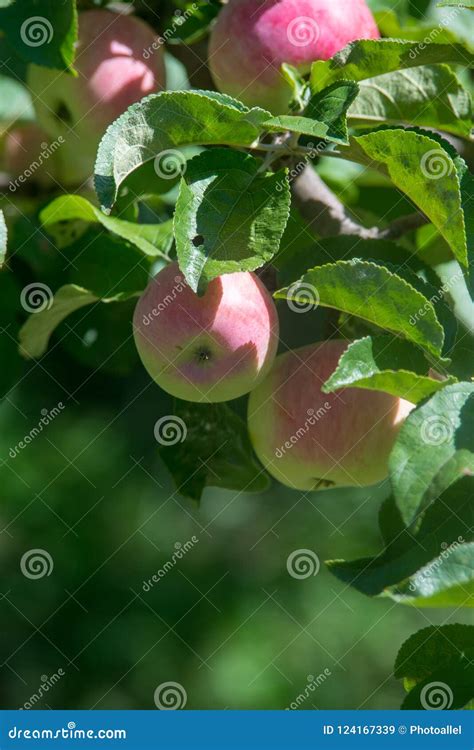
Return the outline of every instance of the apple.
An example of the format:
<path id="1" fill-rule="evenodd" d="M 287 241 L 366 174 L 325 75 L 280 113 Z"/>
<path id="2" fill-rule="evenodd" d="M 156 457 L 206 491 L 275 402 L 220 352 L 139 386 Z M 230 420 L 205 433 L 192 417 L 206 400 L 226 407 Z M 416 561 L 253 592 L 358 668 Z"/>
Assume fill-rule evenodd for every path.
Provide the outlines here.
<path id="1" fill-rule="evenodd" d="M 165 87 L 165 70 L 161 45 L 153 29 L 136 17 L 123 15 L 104 10 L 91 10 L 79 14 L 79 39 L 74 66 L 78 75 L 33 65 L 29 68 L 27 81 L 33 97 L 38 121 L 52 139 L 64 138 L 60 153 L 60 181 L 67 186 L 80 184 L 93 175 L 96 154 L 99 142 L 107 127 L 131 105 L 146 95 Z"/>
<path id="2" fill-rule="evenodd" d="M 195 294 L 187 284 L 176 262 L 161 270 L 151 282 L 139 300 L 135 310 L 133 324 L 136 345 L 143 364 L 153 379 L 167 392 L 181 399 L 200 402 L 220 402 L 237 398 L 247 393 L 266 376 L 275 358 L 278 342 L 279 326 L 275 305 L 265 286 L 254 273 L 242 272 L 222 275 L 212 280 L 202 296 Z"/>
<path id="3" fill-rule="evenodd" d="M 292 92 L 281 72 L 281 65 L 285 62 L 297 67 L 303 74 L 309 72 L 312 61 L 328 59 L 353 40 L 379 37 L 379 31 L 365 0 L 256 0 L 230 0 L 220 13 L 211 34 L 209 49 L 209 65 L 215 84 L 219 90 L 240 100 L 249 106 L 261 106 L 276 114 L 287 113 Z"/>
<path id="4" fill-rule="evenodd" d="M 3 167 L 12 180 L 11 185 L 17 188 L 25 184 L 38 184 L 43 187 L 54 185 L 54 180 L 56 157 L 56 152 L 50 150 L 47 134 L 34 123 L 17 125 L 8 130 L 3 139 Z"/>
<path id="5" fill-rule="evenodd" d="M 331 394 L 324 394 L 320 388 L 334 371 L 341 356 L 351 342 L 340 340 L 320 342 L 280 355 L 265 380 L 251 393 L 248 409 L 248 423 L 251 440 L 258 457 L 269 473 L 283 484 L 296 489 L 309 491 L 330 486 L 367 486 L 383 480 L 388 474 L 388 458 L 402 423 L 414 406 L 409 402 L 386 393 L 353 388 L 343 389 Z"/>

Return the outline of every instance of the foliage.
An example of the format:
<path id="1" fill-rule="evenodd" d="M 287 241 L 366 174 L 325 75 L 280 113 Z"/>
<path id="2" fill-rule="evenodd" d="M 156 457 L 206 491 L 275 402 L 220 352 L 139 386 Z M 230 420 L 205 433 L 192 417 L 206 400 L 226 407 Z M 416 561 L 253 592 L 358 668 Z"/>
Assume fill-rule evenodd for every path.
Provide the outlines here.
<path id="1" fill-rule="evenodd" d="M 296 95 L 291 112 L 278 116 L 215 91 L 183 87 L 150 95 L 131 106 L 106 129 L 98 149 L 94 182 L 67 193 L 54 182 L 25 189 L 9 176 L 0 209 L 0 325 L 1 393 L 6 397 L 30 364 L 57 348 L 74 363 L 123 377 L 136 370 L 136 357 L 128 352 L 133 304 L 157 269 L 176 259 L 190 287 L 200 295 L 215 276 L 239 271 L 258 271 L 291 319 L 289 345 L 302 327 L 319 327 L 327 338 L 337 330 L 352 340 L 322 389 L 329 394 L 347 387 L 392 393 L 416 405 L 401 429 L 390 459 L 390 497 L 383 503 L 378 521 L 384 545 L 380 553 L 351 560 L 327 560 L 332 575 L 362 594 L 418 607 L 471 605 L 474 591 L 472 512 L 474 488 L 474 182 L 472 174 L 472 49 L 450 29 L 453 40 L 425 38 L 413 19 L 400 19 L 386 14 L 384 24 L 408 29 L 406 38 L 355 41 L 329 60 L 314 62 L 306 78 L 287 68 Z M 175 493 L 198 502 L 207 487 L 261 493 L 270 481 L 252 451 L 244 416 L 245 403 L 228 405 L 174 403 L 171 413 L 185 428 L 185 439 L 160 447 L 160 458 L 175 482 Z M 9 60 L 0 77 L 0 134 L 34 118 L 32 102 L 22 78 L 29 63 L 73 72 L 78 15 L 75 2 L 18 1 L 0 7 L 0 26 L 6 41 L 0 55 Z M 424 688 L 436 681 L 448 683 L 452 708 L 464 707 L 472 698 L 472 665 L 467 669 L 473 634 L 465 626 L 449 625 L 417 633 L 401 648 L 394 671 L 409 689 L 403 708 L 424 707 Z M 343 221 L 327 230 L 318 217 L 309 227 L 297 192 L 301 173 L 321 174 L 332 170 L 335 190 L 352 229 L 346 233 Z M 185 18 L 167 37 L 172 52 L 201 41 L 221 8 L 219 2 L 198 3 L 192 12 L 189 4 L 177 4 Z M 125 356 L 107 363 L 84 351 L 80 312 L 100 321 L 100 328 Z M 313 291 L 314 310 L 302 317 L 293 309 L 307 300 L 308 289 Z M 75 346 L 63 340 L 66 325 L 80 332 Z M 468 14 L 471 2 L 442 2 Z M 133 10 L 150 20 L 140 2 Z M 45 43 L 36 44 L 37 34 L 45 35 Z M 39 29 L 30 21 L 41 14 Z"/>

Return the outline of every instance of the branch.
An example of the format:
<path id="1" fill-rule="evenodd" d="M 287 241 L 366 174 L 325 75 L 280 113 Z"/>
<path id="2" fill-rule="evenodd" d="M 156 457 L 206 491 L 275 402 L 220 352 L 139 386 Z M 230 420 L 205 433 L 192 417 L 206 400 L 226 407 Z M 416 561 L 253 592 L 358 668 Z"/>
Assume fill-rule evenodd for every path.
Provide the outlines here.
<path id="1" fill-rule="evenodd" d="M 292 187 L 297 206 L 301 214 L 307 221 L 310 227 L 317 236 L 324 237 L 343 235 L 351 235 L 366 239 L 396 239 L 406 233 L 422 226 L 429 221 L 423 214 L 417 212 L 397 219 L 387 228 L 381 230 L 377 227 L 367 228 L 354 220 L 344 205 L 316 173 L 312 167 L 307 165 L 300 174 L 293 182 Z"/>

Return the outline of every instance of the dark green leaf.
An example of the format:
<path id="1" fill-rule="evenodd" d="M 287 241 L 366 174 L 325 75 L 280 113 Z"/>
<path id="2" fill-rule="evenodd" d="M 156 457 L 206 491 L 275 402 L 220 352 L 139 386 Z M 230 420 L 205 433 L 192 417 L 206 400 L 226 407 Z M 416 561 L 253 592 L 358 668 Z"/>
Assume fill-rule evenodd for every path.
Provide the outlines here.
<path id="1" fill-rule="evenodd" d="M 464 707 L 474 695 L 474 627 L 460 624 L 427 627 L 409 638 L 402 646 L 397 656 L 394 673 L 398 679 L 403 679 L 405 688 L 410 691 L 402 705 L 402 709 L 421 710 L 452 710 Z"/>
<path id="2" fill-rule="evenodd" d="M 21 58 L 28 62 L 52 68 L 63 69 L 71 68 L 74 60 L 77 37 L 77 12 L 74 0 L 21 0 L 0 11 L 0 26 L 6 34 L 10 45 Z"/>
<path id="3" fill-rule="evenodd" d="M 174 414 L 162 418 L 155 428 L 156 437 L 161 444 L 160 455 L 174 478 L 179 493 L 194 500 L 199 501 L 206 486 L 220 487 L 247 492 L 262 492 L 269 486 L 268 477 L 255 458 L 249 441 L 246 424 L 226 404 L 194 404 L 180 401 L 175 403 Z"/>
<path id="4" fill-rule="evenodd" d="M 407 526 L 413 523 L 432 500 L 428 492 L 437 475 L 446 470 L 458 451 L 467 457 L 474 455 L 474 384 L 466 383 L 447 385 L 443 390 L 433 395 L 430 400 L 410 414 L 401 429 L 390 458 L 390 473 L 396 501 L 403 519 Z"/>
<path id="5" fill-rule="evenodd" d="M 136 224 L 106 215 L 81 196 L 75 195 L 66 195 L 53 200 L 40 214 L 40 219 L 44 227 L 53 234 L 56 226 L 62 222 L 81 221 L 89 223 L 99 223 L 110 231 L 135 245 L 146 255 L 152 257 L 162 257 L 166 258 L 171 246 L 173 238 L 172 221 L 152 225 L 146 224 Z M 62 231 L 62 225 L 58 228 Z"/>
<path id="6" fill-rule="evenodd" d="M 284 170 L 274 174 L 259 173 L 260 162 L 250 156 L 236 151 L 215 149 L 204 152 L 189 162 L 187 171 L 181 183 L 180 193 L 177 201 L 174 224 L 176 242 L 180 267 L 192 289 L 197 291 L 201 276 L 205 282 L 221 274 L 244 270 L 249 271 L 254 270 L 270 260 L 279 248 L 281 239 L 288 220 L 290 200 L 289 184 Z"/>
<path id="7" fill-rule="evenodd" d="M 415 130 L 399 128 L 391 128 L 377 130 L 351 139 L 351 146 L 341 148 L 341 152 L 347 158 L 377 170 L 391 179 L 394 184 L 411 199 L 430 220 L 449 244 L 455 257 L 466 268 L 468 264 L 468 252 L 465 217 L 462 206 L 461 179 L 458 173 L 458 166 L 452 158 L 452 150 L 434 138 Z"/>
<path id="8" fill-rule="evenodd" d="M 292 132 L 304 134 L 339 144 L 348 144 L 347 117 L 347 111 L 356 98 L 358 91 L 358 84 L 348 81 L 339 81 L 312 96 L 302 116 L 284 115 L 272 118 L 263 124 L 271 130 L 288 130 Z"/>
<path id="9" fill-rule="evenodd" d="M 366 80 L 360 83 L 360 93 L 350 108 L 348 115 L 352 125 L 363 126 L 371 126 L 378 124 L 410 123 L 415 125 L 431 127 L 468 138 L 472 127 L 472 107 L 470 94 L 460 83 L 453 72 L 445 65 L 435 65 L 397 71 Z"/>
<path id="10" fill-rule="evenodd" d="M 439 380 L 428 377 L 428 364 L 420 351 L 407 342 L 388 336 L 368 336 L 350 344 L 342 356 L 335 371 L 322 387 L 323 392 L 328 393 L 347 387 L 352 387 L 383 391 L 416 403 L 426 398 L 433 393 L 443 388 L 456 379 Z"/>
<path id="11" fill-rule="evenodd" d="M 296 284 L 276 292 L 276 298 L 288 298 L 298 301 L 310 289 L 316 302 L 324 307 L 331 307 L 361 318 L 382 328 L 402 336 L 408 340 L 423 347 L 436 356 L 440 354 L 443 344 L 444 334 L 431 303 L 419 292 L 403 279 L 382 266 L 372 262 L 357 260 L 351 261 L 340 261 L 311 269 Z M 421 308 L 427 313 L 421 318 L 419 314 Z M 410 320 L 415 320 L 414 326 Z"/>
<path id="12" fill-rule="evenodd" d="M 378 40 L 362 40 L 354 42 L 348 45 L 328 61 L 320 61 L 313 63 L 311 74 L 311 85 L 314 92 L 318 91 L 337 80 L 347 80 L 360 81 L 387 73 L 424 65 L 431 65 L 439 63 L 455 63 L 465 66 L 473 65 L 474 54 L 460 44 L 442 44 L 432 43 L 421 45 L 413 42 L 389 39 Z"/>
<path id="13" fill-rule="evenodd" d="M 269 118 L 270 113 L 258 108 L 250 109 L 231 97 L 213 92 L 186 91 L 182 92 L 165 92 L 147 97 L 132 106 L 108 128 L 99 148 L 96 165 L 96 189 L 103 208 L 110 210 L 116 198 L 118 188 L 128 175 L 145 162 L 155 158 L 158 172 L 165 159 L 168 169 L 174 165 L 174 175 L 185 170 L 185 160 L 179 148 L 190 145 L 221 145 L 250 146 L 259 136 L 263 122 Z"/>

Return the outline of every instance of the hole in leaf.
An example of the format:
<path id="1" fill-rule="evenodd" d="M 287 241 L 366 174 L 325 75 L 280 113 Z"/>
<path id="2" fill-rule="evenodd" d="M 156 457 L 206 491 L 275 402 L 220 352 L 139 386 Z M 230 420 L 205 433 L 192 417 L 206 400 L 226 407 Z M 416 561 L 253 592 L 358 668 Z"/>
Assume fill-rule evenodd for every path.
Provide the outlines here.
<path id="1" fill-rule="evenodd" d="M 192 243 L 195 247 L 199 247 L 203 245 L 204 243 L 204 237 L 201 235 L 197 235 L 193 238 Z"/>

